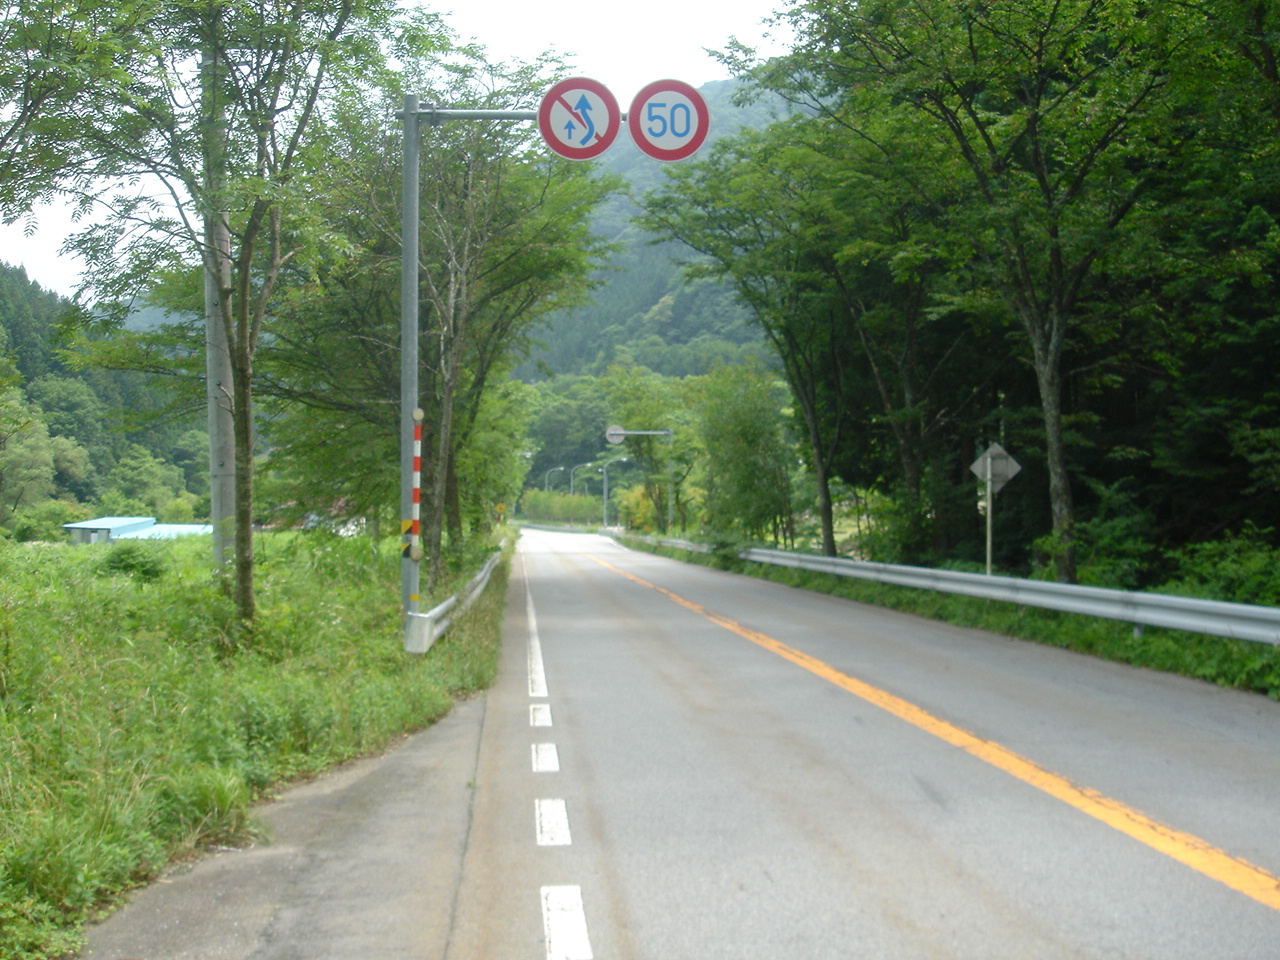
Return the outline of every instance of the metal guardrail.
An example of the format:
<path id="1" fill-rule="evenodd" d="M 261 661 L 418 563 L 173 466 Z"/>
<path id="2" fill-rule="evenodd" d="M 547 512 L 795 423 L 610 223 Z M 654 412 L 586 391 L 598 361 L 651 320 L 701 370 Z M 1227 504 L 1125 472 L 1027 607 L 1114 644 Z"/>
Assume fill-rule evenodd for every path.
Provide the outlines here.
<path id="1" fill-rule="evenodd" d="M 1154 626 L 1264 643 L 1280 646 L 1280 608 L 1057 583 L 851 560 L 846 558 L 791 553 L 772 549 L 755 548 L 741 551 L 740 559 L 904 586 L 946 592 L 1123 621 L 1138 626 Z M 664 546 L 678 546 L 679 541 L 661 541 Z"/>
<path id="2" fill-rule="evenodd" d="M 712 546 L 705 544 L 700 544 L 681 539 L 676 539 L 641 537 L 633 537 L 633 539 L 641 539 L 647 542 L 666 548 L 683 550 L 690 552 L 705 554 L 712 552 Z"/>
<path id="3" fill-rule="evenodd" d="M 404 629 L 404 650 L 410 653 L 425 654 L 438 638 L 444 635 L 457 617 L 465 613 L 487 587 L 493 570 L 501 558 L 501 549 L 491 556 L 480 571 L 459 594 L 449 598 L 426 613 L 408 613 Z"/>

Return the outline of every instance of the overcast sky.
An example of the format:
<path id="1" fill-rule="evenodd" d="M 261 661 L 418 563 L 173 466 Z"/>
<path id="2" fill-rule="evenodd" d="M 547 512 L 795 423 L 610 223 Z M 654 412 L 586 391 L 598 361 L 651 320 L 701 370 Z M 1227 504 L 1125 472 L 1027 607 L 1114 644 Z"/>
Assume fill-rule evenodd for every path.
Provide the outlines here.
<path id="1" fill-rule="evenodd" d="M 474 40 L 487 48 L 493 60 L 529 60 L 550 49 L 574 63 L 578 74 L 598 81 L 610 89 L 625 112 L 633 96 L 650 81 L 675 78 L 697 86 L 729 75 L 704 49 L 723 50 L 732 36 L 767 53 L 780 48 L 764 36 L 769 29 L 762 24 L 785 0 L 726 0 L 718 4 L 688 0 L 646 0 L 634 3 L 592 0 L 556 0 L 551 4 L 526 0 L 443 0 L 425 6 L 442 12 L 463 41 Z M 60 207 L 37 210 L 37 232 L 24 237 L 22 223 L 0 227 L 0 261 L 25 266 L 28 276 L 43 287 L 68 295 L 73 293 L 80 275 L 77 263 L 56 253 L 71 225 Z"/>
<path id="2" fill-rule="evenodd" d="M 528 60 L 548 49 L 564 55 L 579 67 L 579 75 L 599 81 L 610 88 L 624 110 L 636 92 L 653 80 L 678 79 L 697 86 L 729 75 L 704 49 L 723 50 L 732 36 L 751 46 L 766 46 L 764 21 L 782 4 L 781 0 L 637 0 L 631 3 L 626 0 L 557 0 L 548 4 L 519 0 L 445 0 L 437 5 L 464 39 L 474 38 L 502 59 L 509 57 Z"/>

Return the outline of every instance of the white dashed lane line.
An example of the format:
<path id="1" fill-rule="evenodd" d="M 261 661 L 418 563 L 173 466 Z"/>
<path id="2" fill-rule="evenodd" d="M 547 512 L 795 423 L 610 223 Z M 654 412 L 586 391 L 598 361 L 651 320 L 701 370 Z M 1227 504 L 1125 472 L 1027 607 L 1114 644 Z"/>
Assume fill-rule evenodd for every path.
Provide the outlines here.
<path id="1" fill-rule="evenodd" d="M 540 891 L 547 960 L 594 960 L 589 939 L 581 888 L 576 885 L 542 886 Z M 566 801 L 560 798 L 535 799 L 535 833 L 537 845 L 541 847 L 568 846 L 572 844 Z M 526 574 L 526 607 L 529 632 L 528 659 L 528 691 L 531 699 L 544 699 L 549 696 L 532 595 Z M 534 773 L 557 773 L 561 770 L 558 751 L 554 742 L 531 743 L 531 766 Z M 550 703 L 534 702 L 529 705 L 530 728 L 547 729 L 553 726 Z"/>
<path id="2" fill-rule="evenodd" d="M 557 748 L 554 743 L 538 743 L 532 745 L 532 770 L 536 773 L 550 773 L 559 772 L 560 768 Z"/>
<path id="3" fill-rule="evenodd" d="M 580 886 L 544 886 L 541 891 L 544 926 L 546 936 L 547 960 L 594 960 L 588 936 Z"/>
<path id="4" fill-rule="evenodd" d="M 535 800 L 535 829 L 538 846 L 567 846 L 572 844 L 566 802 L 558 798 Z"/>

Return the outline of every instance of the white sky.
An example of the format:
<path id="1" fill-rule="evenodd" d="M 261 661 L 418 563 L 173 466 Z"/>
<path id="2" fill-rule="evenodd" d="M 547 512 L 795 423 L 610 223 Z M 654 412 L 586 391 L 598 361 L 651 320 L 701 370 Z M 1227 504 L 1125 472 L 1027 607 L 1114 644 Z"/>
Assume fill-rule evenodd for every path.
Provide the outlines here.
<path id="1" fill-rule="evenodd" d="M 675 79 L 697 86 L 729 76 L 703 49 L 724 50 L 731 36 L 764 50 L 771 49 L 763 38 L 768 28 L 762 24 L 785 0 L 655 0 L 555 0 L 549 4 L 528 0 L 436 0 L 425 5 L 442 12 L 464 41 L 473 38 L 498 59 L 513 58 L 530 60 L 543 51 L 554 50 L 579 67 L 578 74 L 601 82 L 612 91 L 624 111 L 639 89 L 654 80 Z"/>
<path id="2" fill-rule="evenodd" d="M 631 3 L 595 0 L 557 0 L 553 3 L 539 3 L 534 0 L 423 0 L 424 7 L 442 12 L 464 42 L 474 40 L 484 46 L 493 60 L 529 60 L 550 49 L 576 65 L 578 74 L 601 82 L 612 91 L 624 112 L 639 89 L 658 79 L 678 79 L 697 86 L 729 76 L 705 49 L 723 50 L 732 36 L 767 53 L 782 48 L 766 38 L 764 22 L 775 10 L 786 6 L 786 0 L 726 0 L 716 3 L 694 0 L 643 0 Z M 29 278 L 47 289 L 71 296 L 80 278 L 77 262 L 57 253 L 70 228 L 69 217 L 58 206 L 37 210 L 37 230 L 30 238 L 23 235 L 22 223 L 0 227 L 0 261 L 25 267 Z"/>

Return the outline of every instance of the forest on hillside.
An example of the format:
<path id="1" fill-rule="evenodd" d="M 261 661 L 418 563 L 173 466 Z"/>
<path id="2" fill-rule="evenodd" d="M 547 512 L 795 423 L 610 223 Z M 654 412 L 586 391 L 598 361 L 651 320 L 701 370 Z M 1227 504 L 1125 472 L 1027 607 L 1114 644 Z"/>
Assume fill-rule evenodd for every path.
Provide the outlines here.
<path id="1" fill-rule="evenodd" d="M 60 350 L 59 325 L 71 312 L 74 304 L 30 282 L 24 270 L 0 263 L 0 534 L 19 540 L 63 540 L 61 525 L 98 515 L 153 516 L 165 522 L 181 523 L 208 516 L 208 438 L 201 411 L 183 405 L 141 373 L 107 370 L 79 365 Z"/>

